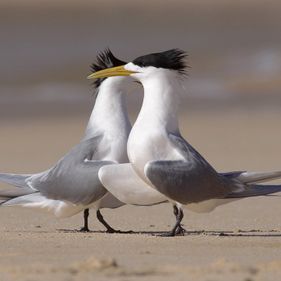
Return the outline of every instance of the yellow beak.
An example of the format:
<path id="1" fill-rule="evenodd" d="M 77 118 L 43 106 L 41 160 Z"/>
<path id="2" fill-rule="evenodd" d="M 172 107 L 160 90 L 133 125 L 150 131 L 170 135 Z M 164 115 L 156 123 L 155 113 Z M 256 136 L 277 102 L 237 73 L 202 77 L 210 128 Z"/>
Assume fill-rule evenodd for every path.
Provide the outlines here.
<path id="1" fill-rule="evenodd" d="M 117 76 L 128 76 L 131 74 L 135 73 L 137 72 L 127 70 L 124 68 L 124 64 L 123 66 L 114 67 L 98 71 L 93 73 L 86 78 L 89 79 L 94 79 L 110 77 Z"/>

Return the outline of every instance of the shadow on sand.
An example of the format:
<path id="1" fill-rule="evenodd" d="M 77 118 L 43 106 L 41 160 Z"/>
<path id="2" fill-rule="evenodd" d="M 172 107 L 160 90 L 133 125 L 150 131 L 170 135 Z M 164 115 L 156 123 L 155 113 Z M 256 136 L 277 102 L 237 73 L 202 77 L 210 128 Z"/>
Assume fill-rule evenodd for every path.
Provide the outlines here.
<path id="1" fill-rule="evenodd" d="M 262 230 L 256 229 L 258 230 L 241 230 L 235 231 L 213 230 L 207 230 L 189 231 L 185 231 L 184 235 L 177 235 L 180 236 L 205 236 L 228 237 L 281 237 L 281 231 L 277 230 Z M 162 231 L 133 231 L 129 230 L 131 231 L 119 231 L 113 234 L 115 234 L 140 235 L 163 236 L 163 235 L 168 232 Z M 93 234 L 111 234 L 113 233 L 109 233 L 105 231 L 98 231 L 80 232 L 79 230 L 61 229 L 57 229 L 58 232 L 69 233 Z"/>

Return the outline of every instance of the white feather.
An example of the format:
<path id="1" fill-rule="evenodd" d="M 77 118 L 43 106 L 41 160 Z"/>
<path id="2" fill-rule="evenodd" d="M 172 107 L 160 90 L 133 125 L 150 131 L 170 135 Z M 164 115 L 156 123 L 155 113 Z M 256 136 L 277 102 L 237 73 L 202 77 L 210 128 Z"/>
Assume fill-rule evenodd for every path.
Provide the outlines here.
<path id="1" fill-rule="evenodd" d="M 99 171 L 99 178 L 106 189 L 121 201 L 127 204 L 138 205 L 143 205 L 141 206 L 157 204 L 166 201 L 166 197 L 148 185 L 137 175 L 132 167 L 132 165 L 128 163 L 129 164 L 120 164 L 103 166 Z"/>

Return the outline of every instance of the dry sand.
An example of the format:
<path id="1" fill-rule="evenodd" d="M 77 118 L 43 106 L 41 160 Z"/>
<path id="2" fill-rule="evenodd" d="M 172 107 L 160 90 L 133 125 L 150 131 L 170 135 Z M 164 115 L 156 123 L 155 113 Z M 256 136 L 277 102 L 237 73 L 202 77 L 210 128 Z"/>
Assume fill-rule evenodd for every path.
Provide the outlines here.
<path id="1" fill-rule="evenodd" d="M 169 229 L 174 221 L 171 206 L 167 204 L 151 207 L 143 207 L 125 206 L 116 210 L 103 210 L 104 217 L 116 228 L 124 230 L 134 230 L 134 234 L 106 234 L 91 211 L 90 221 L 91 233 L 78 233 L 74 231 L 82 225 L 82 215 L 67 219 L 56 219 L 52 215 L 21 208 L 1 208 L 0 242 L 1 247 L 0 262 L 0 280 L 123 280 L 211 280 L 279 280 L 281 275 L 281 231 L 280 222 L 281 206 L 279 197 L 268 197 L 242 200 L 222 207 L 209 214 L 200 215 L 185 211 L 184 224 L 188 232 L 184 237 L 166 238 L 154 236 Z M 219 170 L 235 170 L 239 169 L 260 170 L 268 170 L 281 169 L 280 156 L 281 132 L 280 128 L 281 112 L 264 112 L 260 111 L 199 112 L 191 112 L 186 116 L 182 116 L 181 121 L 184 134 L 191 142 Z M 73 145 L 77 142 L 82 134 L 86 116 L 76 117 L 45 118 L 41 120 L 29 119 L 6 121 L 0 121 L 1 135 L 0 156 L 0 171 L 25 172 L 39 171 L 48 167 Z"/>
<path id="2" fill-rule="evenodd" d="M 1 0 L 0 5 L 1 54 L 0 79 L 0 171 L 26 173 L 41 171 L 51 166 L 80 139 L 88 116 L 76 116 L 90 108 L 88 87 L 85 83 L 89 63 L 97 52 L 108 46 L 122 58 L 127 59 L 150 51 L 179 47 L 191 52 L 190 63 L 192 67 L 189 92 L 195 96 L 185 109 L 186 113 L 181 119 L 183 134 L 219 171 L 246 169 L 267 171 L 281 169 L 280 54 L 280 1 L 222 1 L 171 0 L 161 6 L 159 0 L 154 0 L 145 5 L 143 1 L 94 1 L 36 0 Z M 93 232 L 85 234 L 75 232 L 82 224 L 81 214 L 65 220 L 56 219 L 52 215 L 21 208 L 0 208 L 0 280 L 40 281 L 45 280 L 67 281 L 78 280 L 115 280 L 119 281 L 140 280 L 227 280 L 232 281 L 281 280 L 281 232 L 280 219 L 281 209 L 279 196 L 244 200 L 221 207 L 210 214 L 199 215 L 186 211 L 184 221 L 188 234 L 183 237 L 165 238 L 154 236 L 159 233 L 169 230 L 174 222 L 171 206 L 167 204 L 148 208 L 127 206 L 114 210 L 102 210 L 104 216 L 113 227 L 123 230 L 134 230 L 134 234 L 106 234 L 91 211 L 90 226 Z M 49 117 L 51 109 L 56 117 Z M 75 89 L 75 83 L 84 87 Z M 64 116 L 59 115 L 63 108 Z"/>

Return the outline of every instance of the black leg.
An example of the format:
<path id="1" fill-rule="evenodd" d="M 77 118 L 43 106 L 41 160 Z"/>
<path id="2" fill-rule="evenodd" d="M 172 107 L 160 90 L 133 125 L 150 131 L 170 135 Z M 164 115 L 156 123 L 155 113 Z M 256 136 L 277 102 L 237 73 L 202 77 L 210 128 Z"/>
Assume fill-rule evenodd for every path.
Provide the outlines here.
<path id="1" fill-rule="evenodd" d="M 182 228 L 181 222 L 184 216 L 183 210 L 182 209 L 178 209 L 178 213 L 176 217 L 180 220 L 180 222 L 176 230 L 175 236 L 176 235 L 184 235 L 186 231 L 183 227 Z"/>
<path id="2" fill-rule="evenodd" d="M 175 217 L 177 217 L 179 212 L 179 210 L 177 206 L 176 205 L 175 203 L 173 206 L 173 210 Z"/>
<path id="3" fill-rule="evenodd" d="M 88 227 L 88 221 L 89 213 L 89 209 L 85 209 L 84 212 L 84 226 L 79 230 L 82 232 L 88 232 L 90 231 Z"/>
<path id="4" fill-rule="evenodd" d="M 96 214 L 99 221 L 105 226 L 107 230 L 105 231 L 108 233 L 132 233 L 132 231 L 124 231 L 116 230 L 109 225 L 104 219 L 100 211 L 101 210 L 97 210 Z"/>
<path id="5" fill-rule="evenodd" d="M 100 211 L 101 210 L 97 210 L 96 215 L 97 215 L 97 219 L 105 226 L 107 230 L 106 232 L 109 233 L 115 233 L 120 231 L 117 231 L 110 226 L 104 219 Z"/>
<path id="6" fill-rule="evenodd" d="M 175 205 L 173 205 L 173 208 L 174 214 L 176 217 L 176 222 L 174 226 L 170 232 L 162 234 L 161 236 L 164 237 L 173 237 L 177 235 L 183 235 L 185 231 L 185 229 L 181 226 L 181 222 L 183 218 L 184 215 L 182 209 L 180 209 Z"/>

